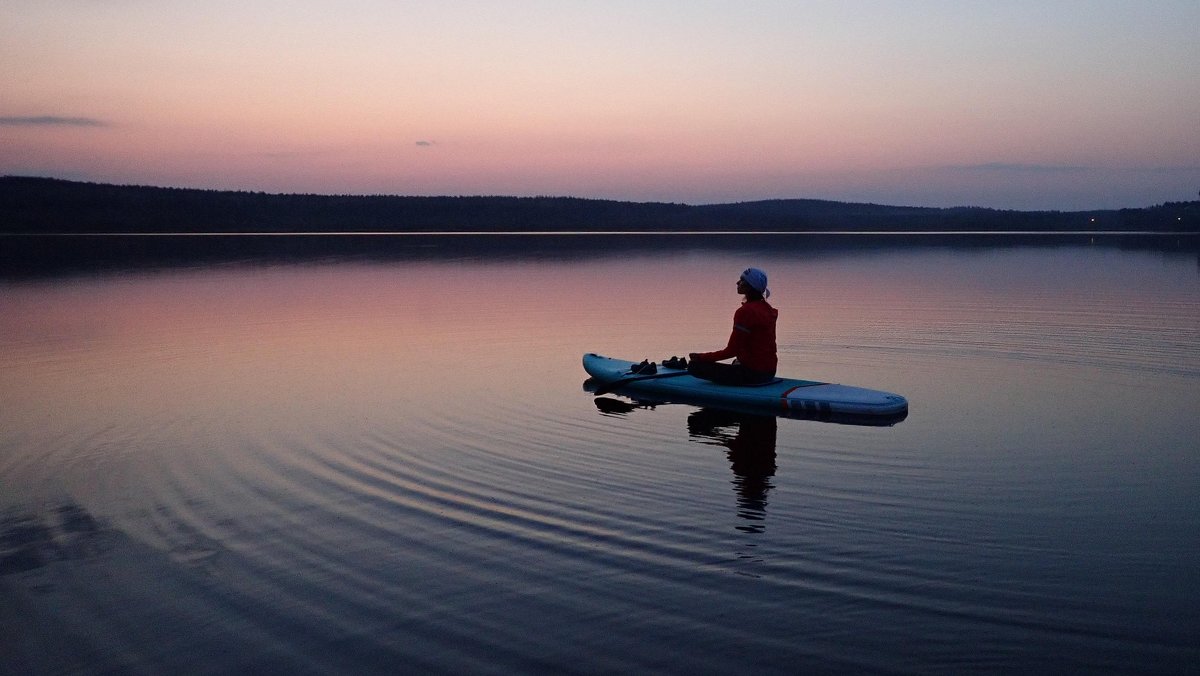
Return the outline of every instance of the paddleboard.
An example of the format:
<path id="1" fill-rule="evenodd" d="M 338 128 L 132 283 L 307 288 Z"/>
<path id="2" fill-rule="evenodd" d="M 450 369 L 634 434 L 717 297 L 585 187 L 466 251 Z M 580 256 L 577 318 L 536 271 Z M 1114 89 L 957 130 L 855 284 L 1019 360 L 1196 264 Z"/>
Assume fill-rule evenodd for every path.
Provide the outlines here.
<path id="1" fill-rule="evenodd" d="M 692 376 L 683 369 L 663 367 L 660 363 L 655 374 L 647 375 L 631 372 L 635 362 L 588 353 L 583 356 L 583 368 L 601 388 L 624 394 L 684 403 L 724 405 L 744 410 L 752 410 L 812 419 L 876 419 L 883 424 L 898 422 L 906 417 L 909 404 L 904 397 L 897 394 L 847 385 L 789 378 L 776 378 L 764 384 L 741 386 L 721 385 Z"/>

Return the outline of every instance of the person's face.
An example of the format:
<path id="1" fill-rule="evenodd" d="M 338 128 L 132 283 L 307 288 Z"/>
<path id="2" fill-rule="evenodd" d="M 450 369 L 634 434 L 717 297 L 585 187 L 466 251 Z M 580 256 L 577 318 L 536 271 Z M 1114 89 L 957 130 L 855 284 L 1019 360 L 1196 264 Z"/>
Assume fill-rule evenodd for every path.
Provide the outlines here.
<path id="1" fill-rule="evenodd" d="M 737 285 L 737 292 L 742 295 L 745 295 L 752 290 L 749 284 L 743 279 L 739 278 Z"/>

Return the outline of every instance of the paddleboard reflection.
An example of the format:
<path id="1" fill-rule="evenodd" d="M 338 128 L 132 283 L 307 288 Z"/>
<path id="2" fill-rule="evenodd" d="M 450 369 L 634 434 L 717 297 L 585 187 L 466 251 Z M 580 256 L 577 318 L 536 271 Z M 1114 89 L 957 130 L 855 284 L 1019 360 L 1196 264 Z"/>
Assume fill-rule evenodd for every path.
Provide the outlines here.
<path id="1" fill-rule="evenodd" d="M 733 483 L 737 499 L 738 530 L 748 533 L 762 533 L 765 529 L 767 499 L 776 471 L 776 447 L 779 418 L 812 420 L 827 423 L 870 426 L 887 426 L 903 420 L 906 414 L 891 417 L 834 415 L 818 412 L 788 411 L 773 415 L 757 410 L 743 410 L 716 406 L 706 403 L 650 399 L 626 390 L 615 390 L 612 396 L 595 396 L 593 401 L 597 409 L 604 415 L 625 416 L 638 409 L 652 410 L 659 406 L 679 404 L 697 407 L 687 417 L 688 436 L 696 442 L 724 447 L 734 476 Z M 599 386 L 592 378 L 582 384 L 585 391 L 596 392 Z"/>

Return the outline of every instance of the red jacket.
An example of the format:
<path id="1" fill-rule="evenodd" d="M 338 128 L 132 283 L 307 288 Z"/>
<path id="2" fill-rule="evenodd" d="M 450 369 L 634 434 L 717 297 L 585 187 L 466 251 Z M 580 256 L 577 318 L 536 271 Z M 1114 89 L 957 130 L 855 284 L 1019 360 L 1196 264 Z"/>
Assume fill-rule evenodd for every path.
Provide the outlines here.
<path id="1" fill-rule="evenodd" d="M 779 312 L 765 300 L 754 300 L 743 303 L 734 314 L 734 325 L 727 346 L 720 351 L 695 354 L 694 360 L 712 362 L 734 357 L 745 367 L 752 370 L 774 374 L 777 367 L 776 325 Z"/>

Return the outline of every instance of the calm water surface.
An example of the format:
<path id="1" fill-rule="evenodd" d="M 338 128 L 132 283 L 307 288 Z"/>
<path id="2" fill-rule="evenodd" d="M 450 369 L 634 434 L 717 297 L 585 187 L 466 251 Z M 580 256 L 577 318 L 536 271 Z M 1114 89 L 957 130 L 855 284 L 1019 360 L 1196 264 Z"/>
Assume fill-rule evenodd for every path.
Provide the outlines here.
<path id="1" fill-rule="evenodd" d="M 1041 672 L 1187 673 L 1200 661 L 1200 283 L 1197 257 L 1086 246 L 807 250 L 764 242 L 726 251 L 696 248 L 567 257 L 434 255 L 397 260 L 211 266 L 1 283 L 0 298 L 0 673 L 552 673 Z M 579 358 L 587 350 L 638 360 L 719 348 L 728 333 L 738 271 L 753 263 L 767 269 L 780 319 L 781 373 L 900 392 L 911 402 L 909 419 L 889 428 L 741 416 L 681 405 L 649 407 L 585 392 Z"/>

